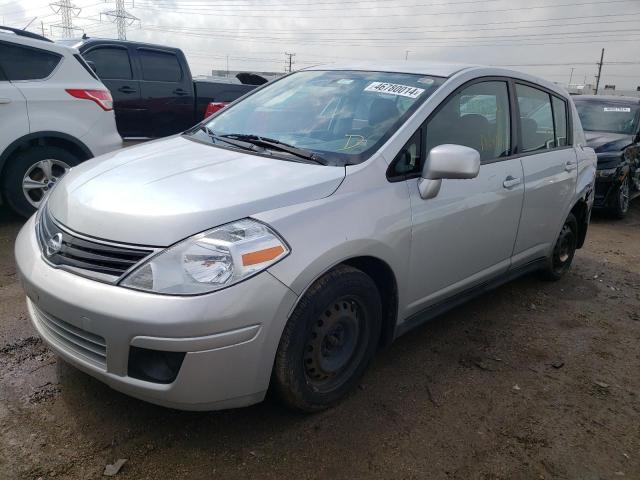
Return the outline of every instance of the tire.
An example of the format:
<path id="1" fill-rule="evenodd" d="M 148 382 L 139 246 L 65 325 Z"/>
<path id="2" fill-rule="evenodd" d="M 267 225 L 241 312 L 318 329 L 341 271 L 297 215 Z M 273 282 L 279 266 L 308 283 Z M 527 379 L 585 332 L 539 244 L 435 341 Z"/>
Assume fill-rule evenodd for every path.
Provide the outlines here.
<path id="1" fill-rule="evenodd" d="M 360 270 L 344 265 L 340 265 L 316 281 L 302 297 L 286 325 L 280 341 L 275 361 L 272 384 L 276 394 L 288 407 L 307 412 L 313 412 L 323 410 L 336 404 L 354 389 L 373 357 L 379 342 L 382 318 L 380 295 L 373 280 Z"/>
<path id="2" fill-rule="evenodd" d="M 548 265 L 543 272 L 544 276 L 547 280 L 556 281 L 560 279 L 566 274 L 570 267 L 577 248 L 578 230 L 578 224 L 574 215 L 570 213 L 567 218 L 556 241 L 552 254 L 548 261 Z"/>
<path id="3" fill-rule="evenodd" d="M 68 169 L 80 163 L 80 159 L 68 151 L 54 146 L 35 146 L 19 152 L 8 159 L 3 176 L 2 186 L 5 200 L 12 210 L 24 217 L 28 217 L 34 213 L 44 195 Z M 31 181 L 27 191 L 22 188 L 28 184 L 27 175 Z M 35 187 L 38 183 L 42 187 Z"/>
<path id="4" fill-rule="evenodd" d="M 630 196 L 630 189 L 629 176 L 627 175 L 622 182 L 618 189 L 616 193 L 616 197 L 611 209 L 611 213 L 615 218 L 619 219 L 623 219 L 626 215 L 628 213 Z"/>

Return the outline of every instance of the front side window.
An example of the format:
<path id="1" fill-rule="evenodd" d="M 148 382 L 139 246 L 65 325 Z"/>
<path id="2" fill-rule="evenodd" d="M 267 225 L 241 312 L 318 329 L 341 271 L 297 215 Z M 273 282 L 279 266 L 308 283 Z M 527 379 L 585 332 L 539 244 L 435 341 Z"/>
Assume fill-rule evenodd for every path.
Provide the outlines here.
<path id="1" fill-rule="evenodd" d="M 131 64 L 128 51 L 124 48 L 112 47 L 100 47 L 91 50 L 83 54 L 83 58 L 94 63 L 98 76 L 102 79 L 117 79 L 128 80 L 132 79 L 132 73 Z"/>
<path id="2" fill-rule="evenodd" d="M 46 78 L 52 73 L 61 60 L 61 56 L 47 51 L 0 42 L 0 67 L 4 72 L 8 80 L 12 81 L 27 80 L 38 80 Z"/>
<path id="3" fill-rule="evenodd" d="M 414 74 L 360 71 L 300 71 L 265 87 L 233 106 L 224 110 L 206 124 L 209 130 L 217 135 L 256 135 L 314 152 L 334 164 L 353 164 L 362 162 L 378 149 L 443 82 L 442 78 Z"/>
<path id="4" fill-rule="evenodd" d="M 524 85 L 516 84 L 516 93 L 520 115 L 520 120 L 522 139 L 522 146 L 521 150 L 523 153 L 554 148 L 555 144 L 551 98 L 549 94 L 541 90 Z"/>
<path id="5" fill-rule="evenodd" d="M 142 68 L 142 75 L 144 80 L 151 81 L 178 82 L 182 81 L 182 71 L 180 64 L 176 55 L 172 53 L 152 50 L 138 49 Z"/>
<path id="6" fill-rule="evenodd" d="M 428 121 L 426 128 L 426 141 L 425 154 L 438 145 L 447 144 L 453 144 L 465 146 L 475 149 L 480 153 L 481 161 L 488 161 L 507 156 L 510 151 L 510 113 L 507 83 L 503 81 L 488 81 L 474 84 L 464 89 L 446 101 L 445 105 Z"/>
<path id="7" fill-rule="evenodd" d="M 618 100 L 613 101 L 609 100 L 591 99 L 586 100 L 580 99 L 575 99 L 575 104 L 584 130 L 590 131 L 625 134 L 632 135 L 638 131 L 638 123 L 640 120 L 640 105 Z"/>

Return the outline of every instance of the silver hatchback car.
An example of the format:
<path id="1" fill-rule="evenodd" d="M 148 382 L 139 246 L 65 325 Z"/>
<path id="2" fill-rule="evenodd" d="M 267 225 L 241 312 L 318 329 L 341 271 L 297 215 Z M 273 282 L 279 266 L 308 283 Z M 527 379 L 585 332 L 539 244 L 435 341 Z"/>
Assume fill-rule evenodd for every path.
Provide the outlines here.
<path id="1" fill-rule="evenodd" d="M 592 209 L 596 156 L 586 143 L 573 102 L 565 91 L 546 81 L 510 70 L 473 66 L 402 62 L 316 67 L 294 73 L 254 91 L 183 134 L 104 155 L 74 168 L 61 180 L 18 236 L 15 253 L 31 319 L 42 338 L 64 359 L 121 392 L 161 405 L 187 410 L 207 410 L 244 406 L 261 401 L 270 386 L 286 404 L 308 412 L 333 405 L 355 386 L 378 348 L 441 312 L 525 272 L 540 270 L 553 280 L 567 272 L 577 248 L 583 245 Z"/>

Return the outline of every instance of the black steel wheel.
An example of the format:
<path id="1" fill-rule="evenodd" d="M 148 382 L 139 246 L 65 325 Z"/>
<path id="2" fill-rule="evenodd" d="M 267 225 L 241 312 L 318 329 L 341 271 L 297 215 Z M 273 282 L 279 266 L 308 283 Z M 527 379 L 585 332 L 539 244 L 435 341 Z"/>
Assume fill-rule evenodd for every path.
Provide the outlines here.
<path id="1" fill-rule="evenodd" d="M 376 285 L 370 277 L 361 271 L 346 265 L 340 265 L 316 281 L 303 296 L 288 322 L 281 337 L 274 367 L 273 386 L 281 399 L 289 406 L 304 411 L 318 411 L 334 405 L 353 389 L 364 372 L 375 352 L 380 337 L 381 321 L 381 301 Z"/>

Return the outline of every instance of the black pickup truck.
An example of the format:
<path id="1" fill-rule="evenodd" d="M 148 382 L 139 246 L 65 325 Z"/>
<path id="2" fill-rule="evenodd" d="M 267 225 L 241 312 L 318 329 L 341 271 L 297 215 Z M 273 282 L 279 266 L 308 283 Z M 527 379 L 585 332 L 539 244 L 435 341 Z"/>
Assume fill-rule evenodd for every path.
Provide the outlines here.
<path id="1" fill-rule="evenodd" d="M 183 131 L 203 119 L 205 110 L 210 102 L 231 102 L 257 86 L 221 79 L 221 81 L 193 80 L 188 63 L 183 52 L 177 48 L 120 40 L 92 38 L 75 39 L 61 42 L 78 49 L 85 60 L 94 68 L 97 75 L 110 91 L 113 98 L 118 131 L 122 137 L 162 137 Z"/>

